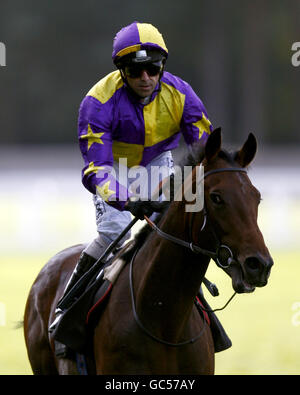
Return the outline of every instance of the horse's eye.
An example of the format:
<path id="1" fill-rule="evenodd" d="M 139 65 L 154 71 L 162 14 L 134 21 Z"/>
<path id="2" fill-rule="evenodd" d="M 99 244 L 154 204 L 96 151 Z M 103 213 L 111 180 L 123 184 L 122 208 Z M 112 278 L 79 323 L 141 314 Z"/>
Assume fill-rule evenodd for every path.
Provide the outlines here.
<path id="1" fill-rule="evenodd" d="M 210 196 L 210 198 L 214 204 L 215 204 L 219 205 L 223 203 L 223 201 L 220 195 L 219 194 L 214 192 L 215 193 L 211 193 Z"/>

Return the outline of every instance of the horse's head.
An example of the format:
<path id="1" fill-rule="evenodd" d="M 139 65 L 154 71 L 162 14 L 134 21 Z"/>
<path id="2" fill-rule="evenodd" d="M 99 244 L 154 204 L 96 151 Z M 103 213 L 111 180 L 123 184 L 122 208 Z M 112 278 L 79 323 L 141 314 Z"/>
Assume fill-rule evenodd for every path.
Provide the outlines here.
<path id="1" fill-rule="evenodd" d="M 221 149 L 221 129 L 216 129 L 209 137 L 205 147 L 205 155 L 202 161 L 205 174 L 210 174 L 205 178 L 204 189 L 204 202 L 208 220 L 208 224 L 214 237 L 223 245 L 228 246 L 232 253 L 232 257 L 228 260 L 226 247 L 220 252 L 224 254 L 226 262 L 230 262 L 229 266 L 224 268 L 225 272 L 231 277 L 234 290 L 239 293 L 250 292 L 254 291 L 255 287 L 261 287 L 267 284 L 273 262 L 257 223 L 258 208 L 261 198 L 259 191 L 253 186 L 244 169 L 250 164 L 256 154 L 257 144 L 256 139 L 253 134 L 249 134 L 248 139 L 240 150 L 231 154 Z M 229 168 L 236 169 L 238 171 L 225 171 Z M 216 172 L 212 171 L 217 169 L 221 170 Z"/>

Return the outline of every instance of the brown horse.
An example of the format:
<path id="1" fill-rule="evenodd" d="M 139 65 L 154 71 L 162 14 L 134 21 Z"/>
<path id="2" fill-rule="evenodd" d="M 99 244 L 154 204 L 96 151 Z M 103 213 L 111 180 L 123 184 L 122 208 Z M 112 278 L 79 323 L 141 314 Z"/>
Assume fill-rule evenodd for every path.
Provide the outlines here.
<path id="1" fill-rule="evenodd" d="M 198 212 L 185 211 L 186 200 L 173 201 L 161 219 L 155 231 L 150 231 L 145 240 L 132 256 L 131 263 L 124 267 L 112 289 L 108 301 L 94 329 L 92 354 L 89 363 L 96 374 L 214 374 L 214 347 L 210 327 L 198 312 L 194 302 L 211 257 L 231 276 L 234 290 L 239 293 L 252 292 L 255 288 L 266 285 L 273 262 L 257 224 L 257 217 L 260 194 L 250 181 L 245 170 L 256 154 L 256 139 L 251 133 L 241 149 L 231 154 L 221 149 L 221 132 L 218 128 L 210 136 L 205 147 L 194 160 L 195 166 L 189 181 L 192 188 L 196 187 L 195 169 L 202 162 L 205 172 L 204 209 Z M 39 274 L 29 294 L 25 313 L 24 328 L 29 360 L 35 374 L 76 374 L 77 370 L 74 361 L 55 357 L 52 341 L 48 333 L 48 327 L 54 317 L 54 310 L 83 247 L 79 245 L 65 250 L 51 259 Z"/>

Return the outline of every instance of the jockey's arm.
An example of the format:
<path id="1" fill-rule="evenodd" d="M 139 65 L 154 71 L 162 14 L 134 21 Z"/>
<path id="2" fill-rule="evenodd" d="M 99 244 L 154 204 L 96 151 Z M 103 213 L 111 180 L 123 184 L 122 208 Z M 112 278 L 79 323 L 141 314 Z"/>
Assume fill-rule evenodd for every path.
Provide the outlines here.
<path id="1" fill-rule="evenodd" d="M 128 190 L 119 183 L 115 176 L 113 166 L 112 141 L 112 136 L 109 117 L 103 108 L 102 104 L 95 98 L 91 96 L 86 96 L 82 102 L 79 110 L 78 135 L 80 148 L 85 164 L 82 173 L 82 181 L 84 185 L 91 193 L 100 195 L 104 201 L 112 205 L 119 210 L 124 210 L 124 206 L 129 197 Z"/>

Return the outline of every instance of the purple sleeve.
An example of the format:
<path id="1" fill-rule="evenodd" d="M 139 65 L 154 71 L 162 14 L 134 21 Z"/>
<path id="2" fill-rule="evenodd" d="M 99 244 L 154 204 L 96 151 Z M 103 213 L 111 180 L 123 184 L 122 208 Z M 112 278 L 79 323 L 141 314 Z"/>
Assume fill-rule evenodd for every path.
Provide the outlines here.
<path id="1" fill-rule="evenodd" d="M 197 141 L 202 140 L 200 141 L 205 142 L 212 130 L 212 125 L 208 118 L 206 110 L 202 102 L 190 86 L 186 82 L 186 94 L 184 107 L 182 119 L 181 124 L 182 132 L 185 140 L 188 145 L 190 145 Z"/>
<path id="2" fill-rule="evenodd" d="M 78 132 L 79 144 L 85 165 L 82 171 L 82 181 L 85 187 L 93 194 L 98 194 L 109 204 L 122 211 L 129 196 L 128 190 L 117 182 L 113 169 L 112 138 L 111 126 L 112 118 L 112 109 L 111 102 L 102 104 L 95 98 L 91 96 L 86 96 L 83 100 L 80 106 L 78 124 Z"/>

